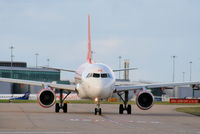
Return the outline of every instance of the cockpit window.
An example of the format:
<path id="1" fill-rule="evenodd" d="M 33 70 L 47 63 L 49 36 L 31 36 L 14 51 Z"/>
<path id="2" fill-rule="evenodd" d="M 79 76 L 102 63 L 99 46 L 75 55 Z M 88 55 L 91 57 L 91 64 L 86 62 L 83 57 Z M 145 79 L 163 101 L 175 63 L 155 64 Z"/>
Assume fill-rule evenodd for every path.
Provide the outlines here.
<path id="1" fill-rule="evenodd" d="M 85 77 L 90 78 L 90 77 L 97 78 L 101 78 L 99 77 L 104 78 L 111 78 L 110 74 L 108 73 L 101 73 L 103 74 L 97 73 L 90 73 Z"/>
<path id="2" fill-rule="evenodd" d="M 100 74 L 96 73 L 94 73 L 93 76 L 95 78 L 99 78 L 100 76 Z"/>
<path id="3" fill-rule="evenodd" d="M 101 74 L 101 78 L 107 78 L 108 77 L 106 73 L 102 73 L 104 74 Z"/>
<path id="4" fill-rule="evenodd" d="M 92 73 L 89 73 L 87 76 L 87 78 L 92 77 Z"/>

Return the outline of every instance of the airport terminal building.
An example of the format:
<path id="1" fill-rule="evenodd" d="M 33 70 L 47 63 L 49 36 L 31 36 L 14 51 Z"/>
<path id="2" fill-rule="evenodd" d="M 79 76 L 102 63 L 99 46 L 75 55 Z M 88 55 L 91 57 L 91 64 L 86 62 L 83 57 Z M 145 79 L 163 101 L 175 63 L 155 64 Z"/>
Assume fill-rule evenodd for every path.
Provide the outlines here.
<path id="1" fill-rule="evenodd" d="M 21 79 L 28 80 L 39 81 L 50 82 L 55 81 L 58 83 L 64 83 L 69 84 L 69 82 L 68 81 L 62 82 L 64 81 L 60 81 L 60 71 L 50 69 L 38 68 L 33 68 L 27 67 L 27 63 L 25 62 L 5 62 L 0 61 L 0 77 L 7 78 Z M 36 86 L 32 86 L 21 84 L 10 83 L 4 82 L 0 82 L 0 94 L 20 94 L 26 92 L 29 88 L 32 94 L 33 93 L 38 93 L 38 92 L 41 88 L 42 87 Z"/>

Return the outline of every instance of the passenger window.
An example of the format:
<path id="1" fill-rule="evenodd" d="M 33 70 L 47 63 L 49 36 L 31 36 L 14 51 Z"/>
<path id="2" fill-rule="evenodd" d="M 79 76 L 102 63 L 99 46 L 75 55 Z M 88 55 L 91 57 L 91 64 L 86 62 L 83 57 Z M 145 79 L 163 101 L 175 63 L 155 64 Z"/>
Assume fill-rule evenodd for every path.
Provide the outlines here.
<path id="1" fill-rule="evenodd" d="M 103 78 L 107 78 L 107 74 L 103 73 L 105 74 L 101 74 L 102 79 Z"/>
<path id="2" fill-rule="evenodd" d="M 95 78 L 99 78 L 100 76 L 100 74 L 94 73 L 93 76 Z"/>

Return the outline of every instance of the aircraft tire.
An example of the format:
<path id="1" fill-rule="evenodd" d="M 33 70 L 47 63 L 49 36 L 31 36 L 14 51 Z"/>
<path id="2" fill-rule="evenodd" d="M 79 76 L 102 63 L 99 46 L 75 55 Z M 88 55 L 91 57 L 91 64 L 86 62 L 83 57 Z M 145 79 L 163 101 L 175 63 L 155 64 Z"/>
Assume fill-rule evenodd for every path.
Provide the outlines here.
<path id="1" fill-rule="evenodd" d="M 102 111 L 100 107 L 99 109 L 99 115 L 103 114 L 102 113 Z"/>
<path id="2" fill-rule="evenodd" d="M 55 112 L 58 113 L 60 109 L 59 103 L 56 103 L 55 108 Z"/>
<path id="3" fill-rule="evenodd" d="M 63 110 L 64 113 L 67 113 L 67 103 L 64 103 Z"/>
<path id="4" fill-rule="evenodd" d="M 123 109 L 123 104 L 120 104 L 119 107 L 119 114 L 123 114 L 124 108 Z"/>
<path id="5" fill-rule="evenodd" d="M 95 109 L 95 114 L 96 116 L 98 111 L 96 107 Z"/>
<path id="6" fill-rule="evenodd" d="M 129 104 L 127 108 L 127 114 L 131 114 L 131 105 Z"/>

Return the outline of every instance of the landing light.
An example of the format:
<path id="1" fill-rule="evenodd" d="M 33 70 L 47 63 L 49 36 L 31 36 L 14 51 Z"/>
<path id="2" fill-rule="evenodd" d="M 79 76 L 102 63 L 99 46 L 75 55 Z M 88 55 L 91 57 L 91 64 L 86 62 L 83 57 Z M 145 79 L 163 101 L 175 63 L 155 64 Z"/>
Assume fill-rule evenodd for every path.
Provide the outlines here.
<path id="1" fill-rule="evenodd" d="M 95 102 L 98 102 L 98 98 L 95 98 Z"/>

